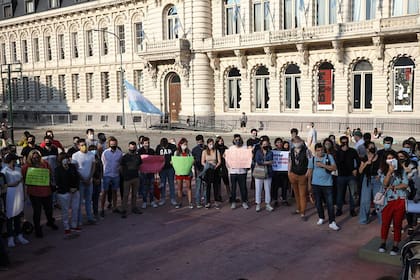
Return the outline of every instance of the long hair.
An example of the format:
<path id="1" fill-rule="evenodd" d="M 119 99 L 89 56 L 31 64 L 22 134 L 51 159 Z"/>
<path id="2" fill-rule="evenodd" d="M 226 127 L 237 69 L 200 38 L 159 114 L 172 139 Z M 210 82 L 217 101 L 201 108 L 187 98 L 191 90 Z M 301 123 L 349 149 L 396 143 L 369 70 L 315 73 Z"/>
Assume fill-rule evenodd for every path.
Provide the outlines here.
<path id="1" fill-rule="evenodd" d="M 380 168 L 382 172 L 382 174 L 386 175 L 389 169 L 389 166 L 387 162 L 386 162 L 388 155 L 392 155 L 394 159 L 398 160 L 397 161 L 397 168 L 398 169 L 394 170 L 394 175 L 400 178 L 402 178 L 403 171 L 404 171 L 402 166 L 399 160 L 398 159 L 398 155 L 396 151 L 390 150 L 391 151 L 386 151 L 384 155 L 380 164 Z"/>
<path id="2" fill-rule="evenodd" d="M 40 157 L 40 162 L 42 165 L 43 161 L 42 156 L 40 152 L 36 149 L 35 149 L 31 151 L 30 151 L 27 157 L 27 160 L 26 161 L 29 166 L 32 166 L 33 164 L 32 158 L 34 154 L 38 154 Z"/>
<path id="3" fill-rule="evenodd" d="M 182 150 L 181 145 L 185 143 L 189 144 L 188 143 L 188 140 L 185 138 L 181 138 L 178 143 L 177 148 L 177 150 L 178 154 L 182 154 L 183 151 Z M 184 152 L 188 154 L 189 154 L 189 151 L 188 146 L 187 148 Z"/>
<path id="4" fill-rule="evenodd" d="M 210 137 L 207 141 L 206 151 L 207 155 L 210 155 L 211 154 L 211 150 L 215 150 L 216 149 L 214 140 L 211 138 Z M 213 149 L 210 149 L 208 145 L 211 143 L 213 143 Z"/>

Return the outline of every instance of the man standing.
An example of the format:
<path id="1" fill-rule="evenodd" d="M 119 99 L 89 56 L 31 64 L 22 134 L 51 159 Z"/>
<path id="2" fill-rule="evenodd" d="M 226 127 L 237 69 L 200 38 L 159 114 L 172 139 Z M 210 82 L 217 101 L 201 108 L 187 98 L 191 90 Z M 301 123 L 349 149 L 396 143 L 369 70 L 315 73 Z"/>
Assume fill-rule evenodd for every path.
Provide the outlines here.
<path id="1" fill-rule="evenodd" d="M 174 169 L 171 163 L 171 157 L 175 154 L 176 148 L 175 144 L 169 143 L 167 138 L 162 138 L 159 145 L 156 148 L 156 154 L 159 155 L 164 156 L 165 160 L 165 164 L 163 168 L 159 174 L 160 178 L 161 186 L 161 199 L 159 203 L 160 207 L 166 203 L 166 182 L 168 181 L 170 192 L 170 197 L 172 206 L 178 205 L 175 198 L 175 187 L 174 183 L 175 173 Z"/>
<path id="2" fill-rule="evenodd" d="M 87 135 L 86 143 L 88 147 L 92 145 L 98 146 L 99 141 L 95 139 L 94 129 L 92 128 L 90 128 L 86 130 L 86 137 Z"/>
<path id="3" fill-rule="evenodd" d="M 251 130 L 251 139 L 250 137 L 247 141 L 247 147 L 253 149 L 253 159 L 251 169 L 251 184 L 250 188 L 253 189 L 255 189 L 255 179 L 252 175 L 253 170 L 255 165 L 254 156 L 255 158 L 255 152 L 258 148 L 256 147 L 259 145 L 260 139 L 257 138 L 258 131 L 256 131 L 258 130 L 254 128 L 252 129 Z"/>
<path id="4" fill-rule="evenodd" d="M 317 142 L 317 132 L 315 128 L 314 127 L 314 123 L 312 122 L 310 122 L 308 126 L 307 126 L 309 130 L 308 129 L 307 140 L 307 146 L 311 151 L 313 154 L 315 151 L 314 147 Z"/>
<path id="5" fill-rule="evenodd" d="M 118 142 L 116 138 L 111 135 L 108 140 L 108 147 L 102 154 L 101 158 L 103 165 L 103 187 L 101 205 L 101 209 L 100 216 L 103 218 L 105 215 L 104 208 L 105 204 L 106 196 L 108 189 L 112 189 L 112 204 L 114 213 L 118 213 L 119 211 L 117 207 L 117 191 L 119 188 L 120 179 L 119 172 L 120 165 L 122 157 L 122 152 L 118 148 Z"/>
<path id="6" fill-rule="evenodd" d="M 136 203 L 139 184 L 139 168 L 142 162 L 140 157 L 137 151 L 136 143 L 132 140 L 129 144 L 128 151 L 121 159 L 121 166 L 123 181 L 123 189 L 122 212 L 122 218 L 127 218 L 128 198 L 131 189 L 131 205 L 132 213 L 141 214 L 142 212 L 137 208 Z"/>
<path id="7" fill-rule="evenodd" d="M 88 224 L 95 224 L 96 222 L 93 216 L 92 211 L 92 204 L 93 182 L 93 175 L 95 171 L 95 158 L 93 154 L 89 152 L 86 143 L 85 139 L 79 139 L 78 144 L 79 151 L 72 155 L 72 163 L 76 164 L 80 179 L 79 191 L 81 196 L 80 199 L 81 205 L 83 200 L 85 201 L 85 209 L 88 221 Z M 79 226 L 82 222 L 82 217 L 81 206 L 79 209 Z"/>
<path id="8" fill-rule="evenodd" d="M 204 200 L 202 201 L 206 201 L 206 194 L 207 193 L 202 190 L 202 180 L 199 175 L 202 171 L 203 171 L 204 167 L 201 163 L 202 152 L 204 149 L 204 138 L 202 134 L 196 136 L 196 141 L 197 145 L 192 149 L 192 154 L 194 158 L 194 168 L 195 180 L 196 194 L 195 192 L 196 200 L 196 204 L 197 208 L 202 208 L 201 199 L 202 195 L 204 196 Z"/>
<path id="9" fill-rule="evenodd" d="M 153 208 L 157 208 L 158 204 L 154 201 L 153 184 L 154 180 L 154 173 L 140 173 L 141 187 L 141 189 L 143 200 L 142 208 L 145 209 L 147 208 L 147 202 L 149 196 L 150 204 Z M 150 148 L 150 139 L 147 137 L 143 137 L 142 142 L 142 146 L 139 150 L 138 152 L 140 156 L 143 155 L 153 155 L 155 154 L 154 150 Z"/>
<path id="10" fill-rule="evenodd" d="M 364 146 L 365 142 L 362 136 L 362 132 L 360 130 L 356 130 L 353 135 L 355 142 L 354 148 L 355 148 L 360 158 L 365 157 L 367 153 L 365 145 Z"/>
<path id="11" fill-rule="evenodd" d="M 240 120 L 240 125 L 242 132 L 245 132 L 246 130 L 247 123 L 248 119 L 245 112 L 242 112 L 242 114 Z"/>
<path id="12" fill-rule="evenodd" d="M 41 152 L 41 147 L 35 144 L 35 136 L 33 135 L 29 135 L 27 139 L 27 146 L 26 146 L 22 149 L 21 154 L 23 157 L 23 162 L 26 163 L 27 157 L 29 154 L 29 152 L 35 149 Z"/>
<path id="13" fill-rule="evenodd" d="M 51 169 L 51 183 L 53 194 L 53 203 L 54 207 L 60 209 L 60 205 L 57 200 L 57 195 L 55 190 L 56 186 L 55 177 L 55 172 L 54 172 L 57 166 L 58 150 L 53 144 L 52 142 L 52 138 L 49 136 L 45 136 L 44 138 L 44 142 L 45 146 L 41 149 L 42 160 L 47 161 Z"/>
<path id="14" fill-rule="evenodd" d="M 65 150 L 63 146 L 60 141 L 54 139 L 54 135 L 52 130 L 47 130 L 45 134 L 45 136 L 49 136 L 52 141 L 51 141 L 54 146 L 59 149 L 60 149 L 61 152 L 64 152 Z M 44 148 L 45 146 L 45 142 L 42 142 L 40 145 L 41 148 Z"/>

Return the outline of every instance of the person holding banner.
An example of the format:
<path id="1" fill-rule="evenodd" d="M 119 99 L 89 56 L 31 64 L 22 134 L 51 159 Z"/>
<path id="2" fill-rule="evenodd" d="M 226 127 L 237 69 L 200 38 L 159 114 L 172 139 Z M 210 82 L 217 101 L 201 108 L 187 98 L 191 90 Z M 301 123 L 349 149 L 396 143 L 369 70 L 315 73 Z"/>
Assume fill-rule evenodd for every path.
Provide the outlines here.
<path id="1" fill-rule="evenodd" d="M 191 168 L 194 160 L 190 151 L 188 148 L 188 140 L 182 137 L 178 143 L 177 151 L 175 153 L 175 157 L 188 157 L 187 162 L 177 163 L 172 159 L 173 164 L 175 169 L 175 175 L 176 183 L 178 188 L 177 192 L 178 196 L 178 200 L 175 208 L 178 209 L 182 207 L 183 187 L 184 181 L 187 188 L 187 196 L 190 210 L 193 208 L 192 199 L 191 181 L 192 177 L 192 173 Z M 178 168 L 181 164 L 187 172 L 179 172 L 180 168 Z M 185 173 L 190 172 L 187 174 Z"/>
<path id="2" fill-rule="evenodd" d="M 165 164 L 163 168 L 159 173 L 160 181 L 160 186 L 161 198 L 159 202 L 159 206 L 165 205 L 166 201 L 166 182 L 168 182 L 169 186 L 171 205 L 175 206 L 177 204 L 175 196 L 175 185 L 174 183 L 175 171 L 171 163 L 171 158 L 175 153 L 177 148 L 175 144 L 169 143 L 168 138 L 162 138 L 159 145 L 155 149 L 157 155 L 164 156 L 165 160 Z"/>
<path id="3" fill-rule="evenodd" d="M 287 193 L 289 185 L 288 175 L 287 177 L 289 150 L 284 150 L 283 146 L 283 142 L 281 138 L 275 138 L 275 148 L 272 150 L 273 154 L 273 165 L 272 163 L 273 173 L 271 189 L 271 197 L 272 203 L 274 207 L 278 206 L 278 189 L 281 188 L 282 200 L 283 205 L 289 206 L 287 199 Z"/>
<path id="4" fill-rule="evenodd" d="M 265 174 L 264 178 L 260 177 L 256 177 L 254 172 L 255 182 L 255 188 L 256 208 L 256 212 L 259 212 L 261 209 L 261 194 L 263 187 L 265 191 L 265 207 L 267 211 L 272 211 L 275 209 L 270 205 L 271 199 L 271 191 L 272 173 L 273 153 L 270 149 L 269 140 L 265 139 L 261 141 L 260 148 L 256 151 L 255 156 L 255 160 L 256 166 L 254 170 L 259 166 L 263 166 L 266 170 L 266 174 Z"/>
<path id="5" fill-rule="evenodd" d="M 47 226 L 54 230 L 58 230 L 58 226 L 54 223 L 52 203 L 52 193 L 50 185 L 50 169 L 48 163 L 41 159 L 41 153 L 37 150 L 32 150 L 28 155 L 26 163 L 22 168 L 22 173 L 31 203 L 33 210 L 33 220 L 36 237 L 40 238 L 44 237 L 40 223 L 41 213 L 43 207 L 47 218 Z"/>
<path id="6" fill-rule="evenodd" d="M 211 192 L 211 188 L 213 187 L 214 198 L 215 202 L 215 208 L 219 210 L 219 206 L 218 202 L 220 187 L 219 189 L 220 180 L 219 169 L 218 169 L 221 164 L 221 156 L 219 151 L 215 147 L 214 139 L 210 138 L 207 141 L 207 147 L 203 150 L 201 159 L 201 163 L 204 167 L 204 168 L 200 175 L 206 183 L 206 203 L 205 207 L 210 209 L 211 205 L 211 198 L 210 200 Z"/>
<path id="7" fill-rule="evenodd" d="M 154 173 L 147 173 L 141 172 L 140 175 L 140 189 L 142 193 L 143 200 L 142 209 L 146 209 L 147 207 L 147 202 L 149 198 L 150 204 L 153 208 L 158 208 L 158 204 L 154 201 L 153 182 L 154 184 Z M 143 137 L 141 145 L 142 147 L 138 150 L 139 155 L 155 155 L 155 151 L 151 148 L 150 147 L 150 138 L 148 137 Z"/>

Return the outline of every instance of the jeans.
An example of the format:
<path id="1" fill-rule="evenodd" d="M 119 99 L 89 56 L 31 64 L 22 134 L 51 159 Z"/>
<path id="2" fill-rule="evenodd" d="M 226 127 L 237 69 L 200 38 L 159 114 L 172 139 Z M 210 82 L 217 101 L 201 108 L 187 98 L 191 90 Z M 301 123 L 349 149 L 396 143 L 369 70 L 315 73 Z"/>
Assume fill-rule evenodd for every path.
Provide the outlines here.
<path id="1" fill-rule="evenodd" d="M 236 202 L 236 188 L 238 184 L 240 192 L 241 196 L 241 199 L 243 203 L 247 203 L 248 201 L 248 196 L 246 184 L 247 173 L 243 173 L 245 174 L 230 174 L 231 188 L 231 194 L 230 201 L 231 203 Z"/>
<path id="2" fill-rule="evenodd" d="M 169 186 L 170 194 L 170 198 L 171 200 L 175 200 L 176 199 L 175 194 L 175 186 L 174 182 L 175 176 L 175 172 L 173 168 L 167 168 L 165 169 L 161 169 L 163 170 L 159 173 L 161 182 L 161 196 L 162 200 L 165 200 L 166 196 L 166 182 L 168 182 Z"/>
<path id="3" fill-rule="evenodd" d="M 81 225 L 82 221 L 82 208 L 83 200 L 85 205 L 85 209 L 88 220 L 93 220 L 92 207 L 92 200 L 93 186 L 91 181 L 89 184 L 80 183 L 79 188 L 80 194 L 79 221 L 79 225 Z"/>
<path id="4" fill-rule="evenodd" d="M 127 211 L 128 205 L 128 199 L 131 189 L 131 209 L 133 209 L 137 208 L 136 205 L 137 196 L 138 190 L 138 178 L 134 178 L 134 179 L 124 181 L 124 189 L 122 205 L 122 211 Z"/>
<path id="5" fill-rule="evenodd" d="M 333 190 L 332 186 L 326 186 L 312 185 L 314 197 L 315 197 L 315 202 L 319 218 L 321 219 L 325 219 L 323 203 L 323 201 L 325 201 L 327 206 L 329 222 L 330 224 L 335 221 L 335 218 L 333 202 Z"/>
<path id="6" fill-rule="evenodd" d="M 195 173 L 196 174 L 195 179 L 195 195 L 196 203 L 198 206 L 201 202 L 201 197 L 204 196 L 204 201 L 206 201 L 206 193 L 203 189 L 202 179 L 200 178 L 199 173 L 197 170 Z"/>
<path id="7" fill-rule="evenodd" d="M 271 197 L 272 201 L 277 201 L 278 199 L 278 189 L 281 188 L 281 195 L 283 200 L 286 201 L 287 199 L 287 194 L 289 182 L 287 174 L 287 172 L 283 171 L 274 171 L 273 174 L 272 178 L 271 193 Z"/>
<path id="8" fill-rule="evenodd" d="M 269 205 L 271 201 L 271 185 L 272 179 L 273 178 L 269 177 L 265 179 L 259 179 L 255 178 L 255 194 L 256 202 L 257 204 L 261 204 L 261 193 L 263 188 L 264 188 L 265 194 L 265 201 L 266 205 Z"/>
<path id="9" fill-rule="evenodd" d="M 92 201 L 93 213 L 95 216 L 98 215 L 99 203 L 100 191 L 101 193 L 102 185 L 100 184 L 93 184 Z"/>
<path id="10" fill-rule="evenodd" d="M 371 202 L 376 193 L 380 191 L 382 187 L 382 185 L 378 178 L 377 180 L 375 176 L 371 176 L 369 179 L 365 176 L 363 176 L 361 192 L 360 210 L 359 215 L 359 223 L 362 224 L 367 224 L 369 221 Z M 378 216 L 379 223 L 381 223 L 381 216 L 380 214 L 376 215 Z"/>
<path id="11" fill-rule="evenodd" d="M 71 228 L 76 228 L 78 224 L 78 220 L 79 218 L 78 214 L 80 213 L 79 207 L 80 209 L 80 193 L 81 192 L 77 191 L 73 193 L 66 193 L 62 194 L 58 193 L 57 197 L 61 206 L 62 221 L 63 223 L 64 230 L 68 230 Z M 71 226 L 69 223 L 69 210 L 70 208 L 72 213 L 71 216 Z"/>
<path id="12" fill-rule="evenodd" d="M 13 237 L 18 235 L 22 233 L 21 228 L 21 217 L 23 216 L 23 212 L 11 218 L 7 219 L 7 231 L 8 237 Z"/>
<path id="13" fill-rule="evenodd" d="M 142 194 L 143 202 L 147 202 L 149 197 L 149 201 L 152 202 L 154 199 L 153 188 L 154 174 L 150 173 L 140 173 L 140 180 L 141 184 L 140 185 L 140 189 Z"/>
<path id="14" fill-rule="evenodd" d="M 350 211 L 354 211 L 355 207 L 355 202 L 354 197 L 357 190 L 358 183 L 357 178 L 358 177 L 352 176 L 338 176 L 337 183 L 337 210 L 342 211 L 343 204 L 344 202 L 344 198 L 347 187 L 349 188 L 349 199 Z"/>
<path id="15" fill-rule="evenodd" d="M 30 195 L 29 197 L 32 205 L 33 211 L 33 220 L 35 231 L 39 232 L 41 229 L 40 223 L 41 213 L 42 208 L 44 208 L 45 214 L 47 218 L 48 224 L 54 224 L 54 220 L 52 214 L 53 214 L 52 201 L 52 196 L 42 197 L 34 196 Z"/>

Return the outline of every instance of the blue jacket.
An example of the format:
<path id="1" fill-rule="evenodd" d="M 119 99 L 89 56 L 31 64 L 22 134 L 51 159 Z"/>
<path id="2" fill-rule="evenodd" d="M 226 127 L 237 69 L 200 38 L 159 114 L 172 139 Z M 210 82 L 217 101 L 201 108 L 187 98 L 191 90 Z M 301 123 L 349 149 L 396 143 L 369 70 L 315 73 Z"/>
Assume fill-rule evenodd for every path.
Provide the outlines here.
<path id="1" fill-rule="evenodd" d="M 273 159 L 273 152 L 270 150 L 269 149 L 264 157 L 264 155 L 261 149 L 258 149 L 256 152 L 255 156 L 255 160 L 258 165 L 263 165 L 263 162 L 266 161 L 272 161 Z M 273 172 L 272 169 L 272 165 L 270 164 L 271 165 L 267 165 L 268 176 L 271 177 Z"/>

